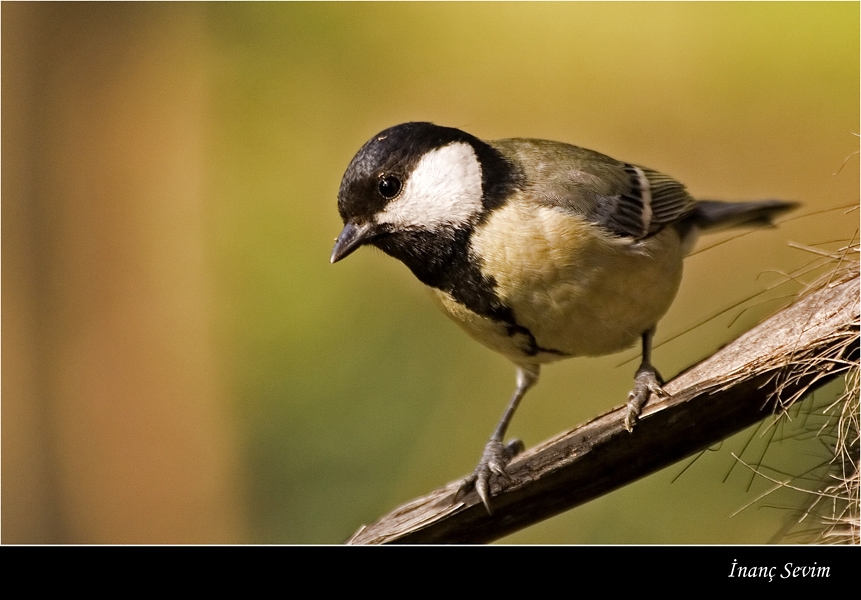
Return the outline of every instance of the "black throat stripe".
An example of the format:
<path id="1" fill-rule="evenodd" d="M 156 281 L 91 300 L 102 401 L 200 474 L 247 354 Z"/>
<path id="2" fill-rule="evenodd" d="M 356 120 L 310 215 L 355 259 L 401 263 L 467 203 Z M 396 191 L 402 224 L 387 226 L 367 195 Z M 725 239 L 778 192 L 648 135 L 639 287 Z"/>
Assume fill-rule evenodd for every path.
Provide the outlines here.
<path id="1" fill-rule="evenodd" d="M 372 242 L 389 255 L 403 262 L 422 283 L 449 294 L 453 299 L 475 313 L 505 325 L 507 334 L 513 338 L 522 336 L 521 351 L 528 356 L 546 353 L 565 356 L 565 352 L 540 346 L 531 331 L 517 322 L 512 310 L 502 302 L 497 293 L 495 280 L 481 273 L 478 259 L 470 254 L 469 241 L 473 231 L 472 227 L 447 230 L 443 232 L 409 231 L 386 234 L 377 238 Z"/>

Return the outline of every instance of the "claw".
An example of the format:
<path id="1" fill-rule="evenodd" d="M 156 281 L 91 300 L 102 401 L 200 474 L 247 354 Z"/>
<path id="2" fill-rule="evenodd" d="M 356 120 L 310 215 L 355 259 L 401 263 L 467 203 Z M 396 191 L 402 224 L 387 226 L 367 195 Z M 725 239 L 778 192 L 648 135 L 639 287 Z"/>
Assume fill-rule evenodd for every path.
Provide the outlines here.
<path id="1" fill-rule="evenodd" d="M 494 513 L 489 502 L 488 489 L 488 477 L 483 477 L 479 476 L 475 484 L 475 489 L 490 516 Z"/>
<path id="2" fill-rule="evenodd" d="M 524 444 L 519 440 L 513 440 L 506 445 L 502 444 L 508 425 L 520 401 L 527 390 L 537 382 L 540 370 L 538 365 L 517 365 L 517 387 L 510 400 L 507 408 L 485 448 L 482 457 L 473 474 L 464 479 L 454 496 L 455 503 L 474 487 L 489 515 L 494 514 L 489 502 L 490 480 L 491 474 L 495 474 L 499 478 L 511 483 L 511 479 L 505 469 L 510 460 L 524 449 Z"/>
<path id="3" fill-rule="evenodd" d="M 662 387 L 662 378 L 651 363 L 652 339 L 654 335 L 654 326 L 642 334 L 642 361 L 635 375 L 634 389 L 629 393 L 624 422 L 625 429 L 630 433 L 637 421 L 642 409 L 652 393 L 661 397 L 670 396 Z"/>
<path id="4" fill-rule="evenodd" d="M 662 388 L 660 376 L 655 369 L 650 363 L 644 362 L 638 370 L 635 376 L 635 384 L 633 390 L 629 393 L 624 423 L 625 427 L 628 432 L 632 432 L 634 426 L 637 422 L 642 409 L 652 393 L 660 397 L 665 397 L 670 395 Z"/>
<path id="5" fill-rule="evenodd" d="M 488 465 L 490 472 L 507 480 L 510 481 L 510 476 L 497 464 Z"/>
<path id="6" fill-rule="evenodd" d="M 486 445 L 481 459 L 474 472 L 463 480 L 455 494 L 455 502 L 474 488 L 485 507 L 489 515 L 494 514 L 489 500 L 490 494 L 490 479 L 492 474 L 510 483 L 512 480 L 505 467 L 513 457 L 523 451 L 525 445 L 519 440 L 513 440 L 505 445 L 498 441 L 492 440 Z"/>

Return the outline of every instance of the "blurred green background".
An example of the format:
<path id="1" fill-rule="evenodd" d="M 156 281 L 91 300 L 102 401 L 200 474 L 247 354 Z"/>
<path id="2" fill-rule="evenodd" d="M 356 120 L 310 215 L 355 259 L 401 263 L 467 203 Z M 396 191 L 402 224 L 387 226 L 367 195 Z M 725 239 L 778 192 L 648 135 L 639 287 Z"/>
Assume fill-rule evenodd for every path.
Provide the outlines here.
<path id="1" fill-rule="evenodd" d="M 364 250 L 332 267 L 327 259 L 341 226 L 335 200 L 343 170 L 359 147 L 380 129 L 412 119 L 459 127 L 485 139 L 522 136 L 567 141 L 669 173 L 700 197 L 726 199 L 787 198 L 805 206 L 778 228 L 738 238 L 689 258 L 679 298 L 658 329 L 657 342 L 683 334 L 655 350 L 655 363 L 668 378 L 780 308 L 802 286 L 792 281 L 756 297 L 816 258 L 787 241 L 836 250 L 857 233 L 858 214 L 829 209 L 858 203 L 859 13 L 858 3 L 768 3 L 2 3 L 2 541 L 6 543 L 336 543 L 399 504 L 471 471 L 514 386 L 513 366 L 469 339 L 436 310 L 407 269 L 378 251 Z M 685 470 L 684 462 L 502 541 L 512 543 L 764 543 L 778 532 L 799 499 L 775 494 L 754 502 L 770 484 L 735 462 L 732 452 L 762 466 L 797 473 L 823 458 L 820 447 L 780 428 L 744 432 L 709 451 Z M 624 402 L 636 364 L 633 351 L 599 359 L 577 359 L 547 367 L 509 429 L 530 446 Z M 703 237 L 699 249 L 733 236 Z M 708 321 L 722 309 L 749 298 L 748 302 Z"/>

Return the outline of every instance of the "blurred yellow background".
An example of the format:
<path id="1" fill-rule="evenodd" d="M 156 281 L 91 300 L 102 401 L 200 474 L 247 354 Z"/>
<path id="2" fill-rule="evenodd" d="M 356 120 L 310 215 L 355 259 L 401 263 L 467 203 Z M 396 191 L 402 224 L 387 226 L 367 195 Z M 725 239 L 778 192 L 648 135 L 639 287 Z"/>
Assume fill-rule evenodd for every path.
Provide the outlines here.
<path id="1" fill-rule="evenodd" d="M 410 120 L 429 120 L 486 138 L 535 137 L 570 142 L 669 173 L 702 199 L 786 198 L 805 205 L 778 228 L 744 236 L 689 258 L 679 297 L 658 329 L 657 342 L 684 333 L 655 350 L 655 364 L 669 378 L 779 308 L 801 285 L 790 283 L 754 298 L 814 257 L 787 245 L 789 240 L 835 251 L 857 233 L 858 214 L 828 209 L 858 204 L 859 12 L 858 3 L 2 3 L 2 542 L 7 543 L 338 543 L 394 506 L 471 471 L 514 386 L 512 365 L 467 338 L 433 308 L 421 286 L 403 266 L 379 252 L 364 250 L 333 267 L 327 260 L 340 226 L 335 197 L 346 164 L 364 142 L 384 127 Z M 779 430 L 766 452 L 760 431 L 745 432 L 712 449 L 683 472 L 682 463 L 502 541 L 521 543 L 764 543 L 777 533 L 796 500 L 775 494 L 732 517 L 769 486 L 736 463 L 732 453 L 791 471 L 822 459 L 813 446 Z M 635 351 L 598 359 L 577 359 L 547 367 L 509 429 L 530 446 L 624 402 L 636 366 Z M 722 309 L 753 296 L 750 302 L 699 325 Z M 703 237 L 700 248 L 732 236 Z"/>

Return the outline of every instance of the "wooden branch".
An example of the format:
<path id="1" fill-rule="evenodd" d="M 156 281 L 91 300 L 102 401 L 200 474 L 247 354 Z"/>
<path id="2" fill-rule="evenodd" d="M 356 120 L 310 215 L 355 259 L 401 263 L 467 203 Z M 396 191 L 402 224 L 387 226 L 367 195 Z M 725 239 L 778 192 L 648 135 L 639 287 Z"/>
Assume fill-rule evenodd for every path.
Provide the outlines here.
<path id="1" fill-rule="evenodd" d="M 706 448 L 764 418 L 781 411 L 808 392 L 857 364 L 859 349 L 859 281 L 857 269 L 840 280 L 807 295 L 669 382 L 665 387 L 671 396 L 659 399 L 652 396 L 632 434 L 623 429 L 624 410 L 622 406 L 522 453 L 508 467 L 513 482 L 503 485 L 494 477 L 491 500 L 495 513 L 489 517 L 474 491 L 456 503 L 452 502 L 459 480 L 402 506 L 354 534 L 348 544 L 417 543 L 481 543 L 491 541 L 603 495 Z"/>

